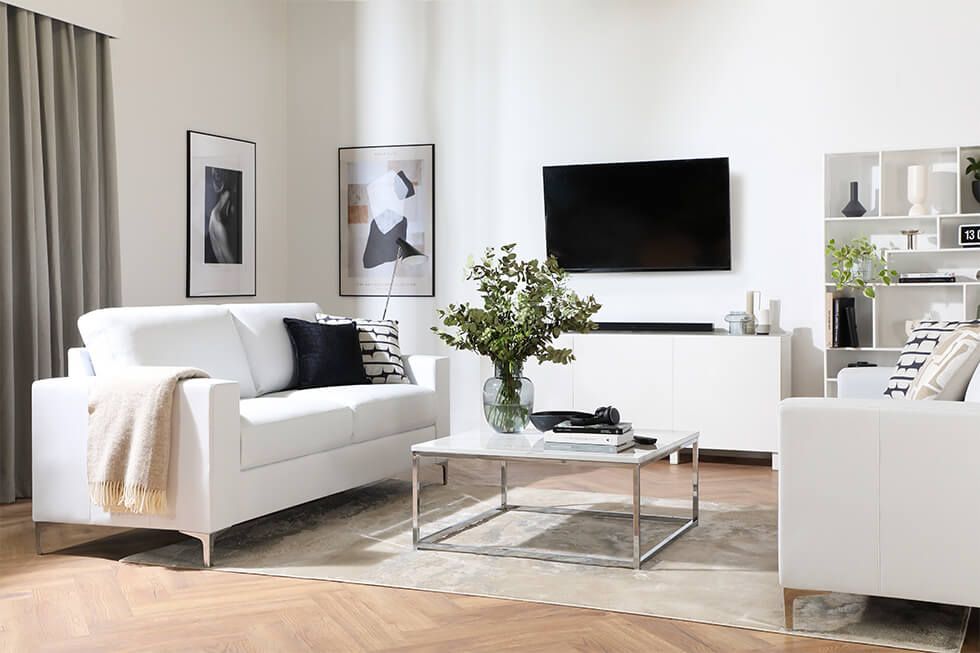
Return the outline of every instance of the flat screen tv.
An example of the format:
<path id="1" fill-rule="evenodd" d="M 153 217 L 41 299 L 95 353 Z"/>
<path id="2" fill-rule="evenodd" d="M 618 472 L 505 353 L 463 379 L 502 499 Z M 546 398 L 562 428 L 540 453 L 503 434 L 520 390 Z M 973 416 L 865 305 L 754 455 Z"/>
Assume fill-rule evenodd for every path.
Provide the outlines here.
<path id="1" fill-rule="evenodd" d="M 731 231 L 728 157 L 702 159 L 551 166 L 543 167 L 547 251 L 567 270 L 576 272 L 731 270 Z"/>

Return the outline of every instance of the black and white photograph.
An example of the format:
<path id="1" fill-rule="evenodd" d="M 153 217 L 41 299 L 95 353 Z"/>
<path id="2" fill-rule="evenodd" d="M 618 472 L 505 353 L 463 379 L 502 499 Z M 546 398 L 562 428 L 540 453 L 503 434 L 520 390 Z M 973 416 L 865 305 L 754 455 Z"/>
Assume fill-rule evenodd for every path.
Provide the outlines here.
<path id="1" fill-rule="evenodd" d="M 242 175 L 241 171 L 208 166 L 205 170 L 207 180 L 205 200 L 205 263 L 214 264 L 242 264 L 242 223 L 241 206 L 242 196 L 241 181 Z"/>
<path id="2" fill-rule="evenodd" d="M 339 148 L 340 204 L 340 295 L 345 296 L 386 296 L 390 286 L 392 296 L 434 296 L 434 145 L 428 144 Z M 400 256 L 399 239 L 426 256 L 414 258 L 410 264 L 395 265 Z"/>
<path id="3" fill-rule="evenodd" d="M 256 222 L 255 143 L 240 139 L 187 131 L 188 155 L 187 165 L 188 181 L 187 267 L 186 294 L 190 297 L 254 296 L 256 291 Z"/>

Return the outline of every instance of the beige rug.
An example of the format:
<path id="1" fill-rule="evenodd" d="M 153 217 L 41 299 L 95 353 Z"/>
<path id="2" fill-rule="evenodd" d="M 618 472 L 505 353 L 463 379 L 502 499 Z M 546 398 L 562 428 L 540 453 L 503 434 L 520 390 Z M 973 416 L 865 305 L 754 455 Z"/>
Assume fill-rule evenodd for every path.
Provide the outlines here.
<path id="1" fill-rule="evenodd" d="M 643 566 L 641 571 L 447 552 L 415 551 L 411 547 L 410 484 L 393 480 L 280 512 L 233 528 L 218 539 L 213 557 L 215 570 L 327 580 L 513 599 L 616 611 L 783 633 L 782 596 L 777 577 L 776 514 L 772 508 L 735 507 L 702 502 L 700 524 Z M 945 653 L 959 651 L 965 636 L 968 608 L 836 594 L 799 598 L 796 603 L 797 635 Z M 618 519 L 511 512 L 453 538 L 458 543 L 516 545 L 577 553 L 597 553 L 627 558 L 631 553 L 630 521 Z M 499 499 L 492 487 L 427 487 L 424 493 L 424 535 L 495 506 Z M 513 504 L 623 509 L 621 497 L 528 488 L 516 488 L 509 493 Z M 125 558 L 126 562 L 185 568 L 201 568 L 200 544 L 189 540 Z M 645 511 L 682 516 L 691 508 L 685 502 L 649 501 Z M 651 542 L 663 533 L 645 524 L 644 540 Z"/>

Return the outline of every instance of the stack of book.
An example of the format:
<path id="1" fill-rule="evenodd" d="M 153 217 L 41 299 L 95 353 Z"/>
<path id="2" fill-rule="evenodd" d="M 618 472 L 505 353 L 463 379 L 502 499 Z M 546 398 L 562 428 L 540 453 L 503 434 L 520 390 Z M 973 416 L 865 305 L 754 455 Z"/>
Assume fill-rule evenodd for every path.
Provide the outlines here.
<path id="1" fill-rule="evenodd" d="M 545 449 L 590 453 L 618 453 L 634 446 L 633 431 L 631 423 L 623 422 L 613 425 L 608 424 L 583 426 L 573 426 L 567 422 L 563 422 L 544 435 Z"/>
<path id="2" fill-rule="evenodd" d="M 857 320 L 855 312 L 855 297 L 840 297 L 828 292 L 826 296 L 826 342 L 828 347 L 860 347 L 857 329 Z"/>

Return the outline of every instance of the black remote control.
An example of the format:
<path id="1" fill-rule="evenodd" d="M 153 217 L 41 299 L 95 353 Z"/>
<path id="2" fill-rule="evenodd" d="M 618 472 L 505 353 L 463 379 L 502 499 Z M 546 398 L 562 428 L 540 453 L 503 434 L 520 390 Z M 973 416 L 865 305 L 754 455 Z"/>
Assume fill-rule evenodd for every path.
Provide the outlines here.
<path id="1" fill-rule="evenodd" d="M 634 442 L 639 445 L 651 446 L 655 446 L 658 440 L 656 437 L 640 435 L 634 435 Z"/>

